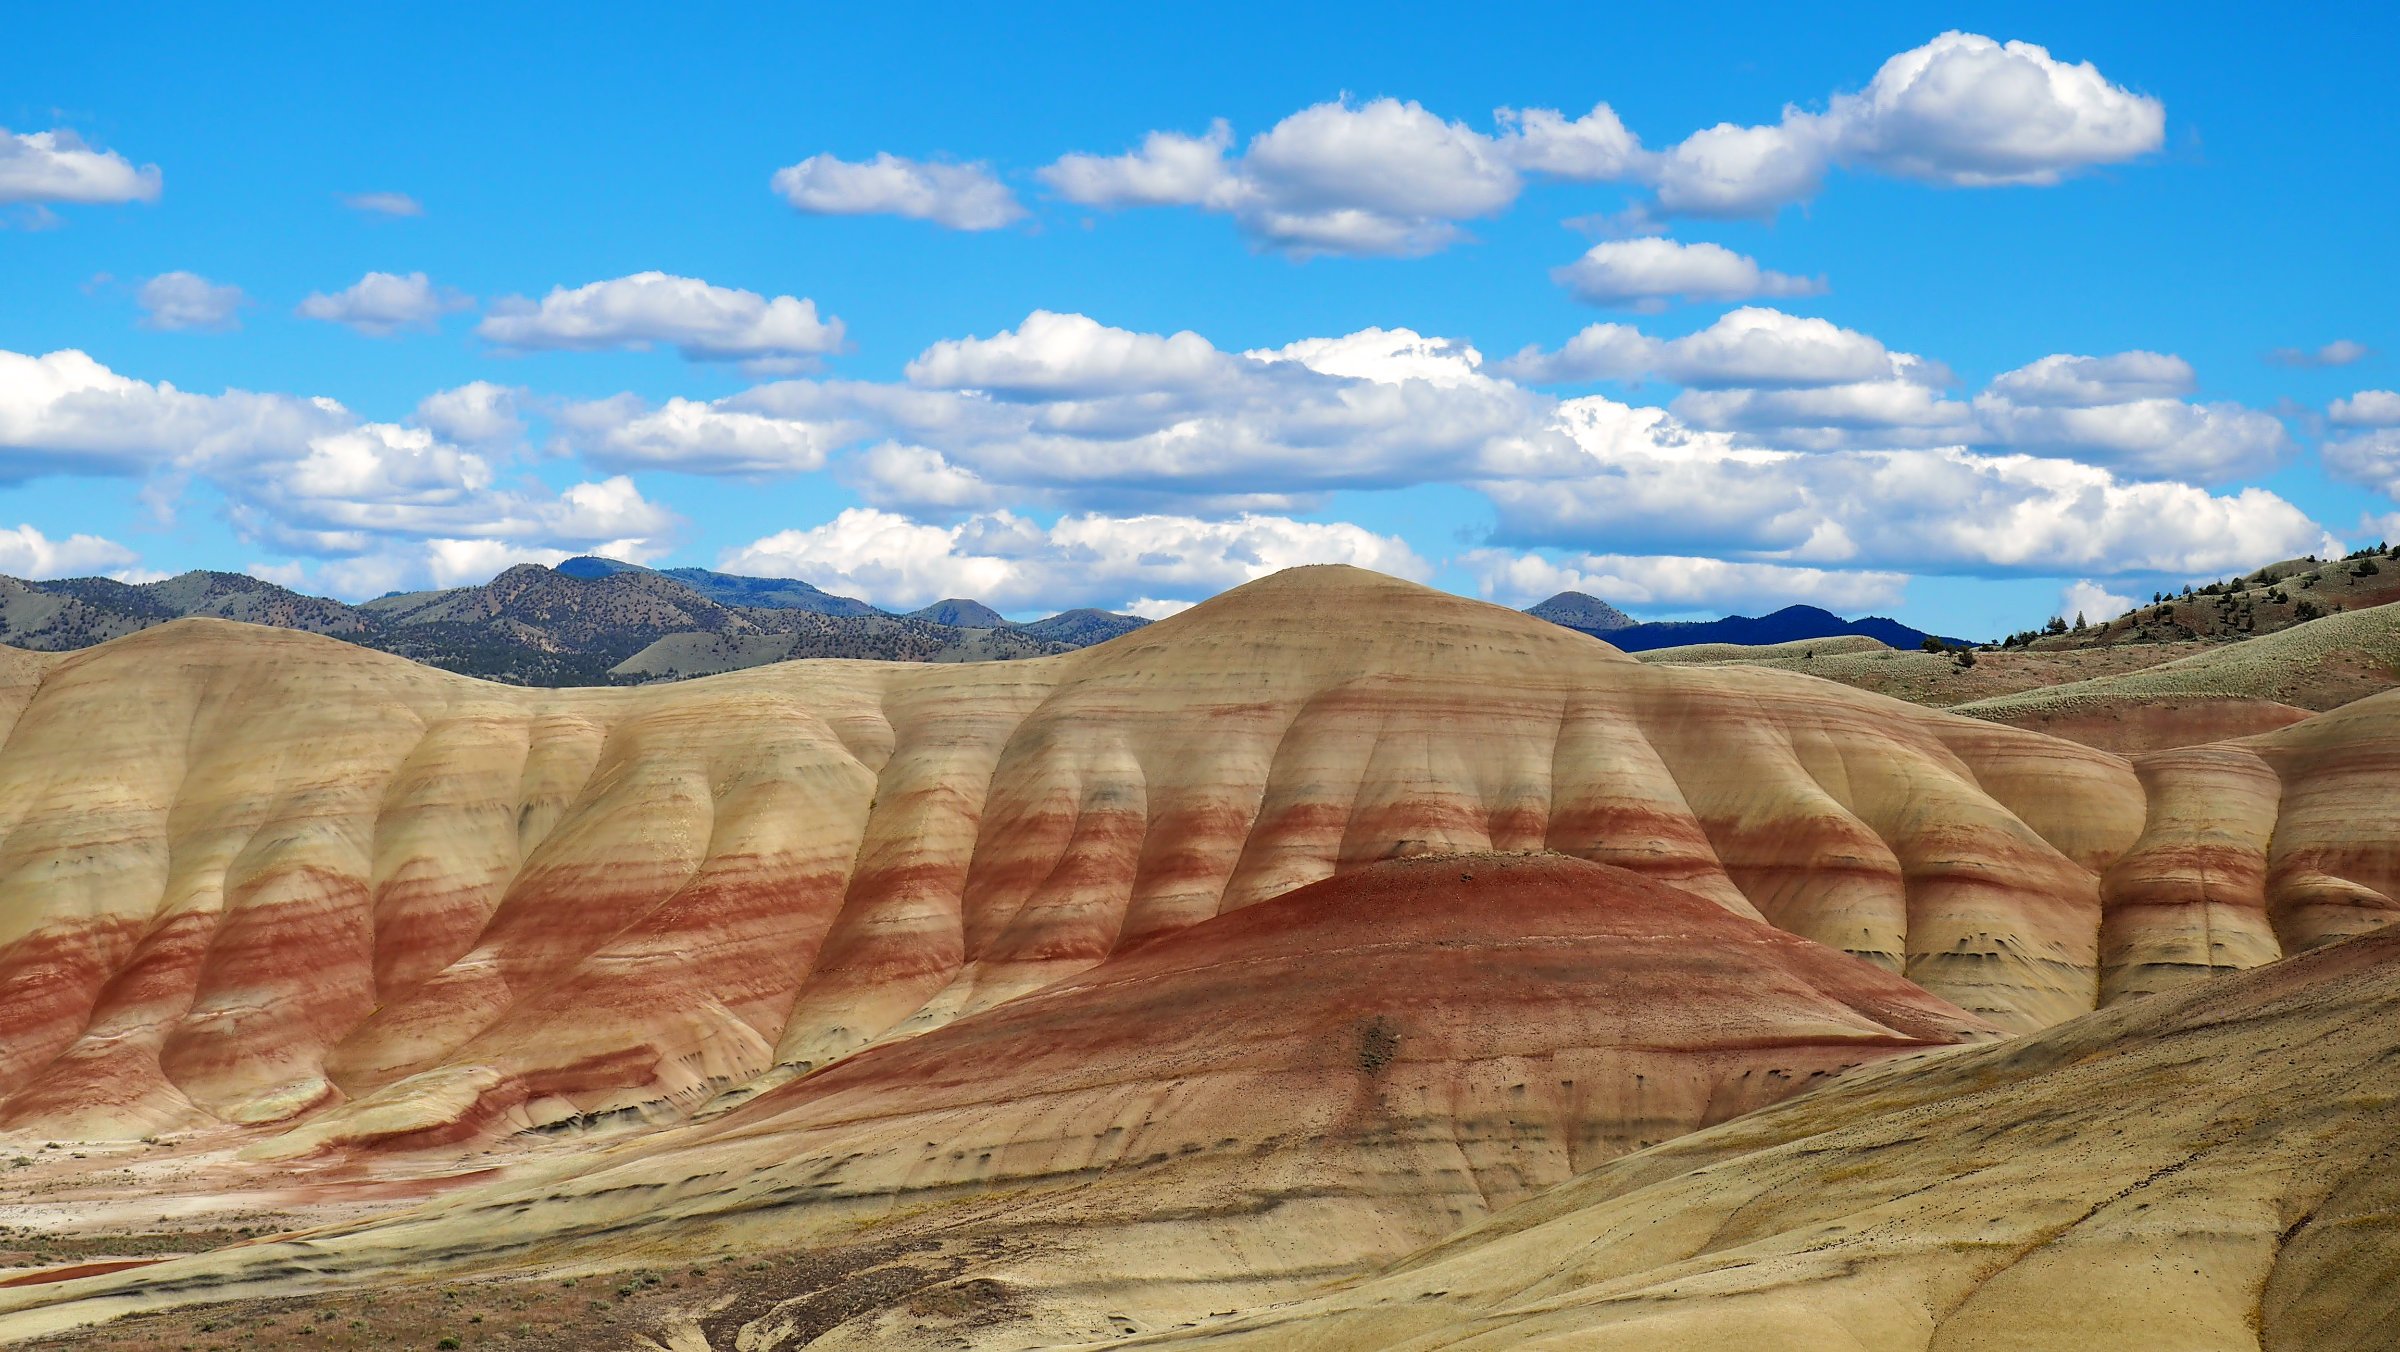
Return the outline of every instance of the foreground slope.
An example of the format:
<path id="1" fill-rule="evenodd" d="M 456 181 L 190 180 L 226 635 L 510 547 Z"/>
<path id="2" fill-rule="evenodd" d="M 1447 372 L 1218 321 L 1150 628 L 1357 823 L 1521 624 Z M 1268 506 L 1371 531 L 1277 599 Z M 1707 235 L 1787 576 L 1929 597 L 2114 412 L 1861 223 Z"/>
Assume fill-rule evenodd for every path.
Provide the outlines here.
<path id="1" fill-rule="evenodd" d="M 1876 1352 L 2087 1347 L 2185 1352 L 2378 1352 L 2400 1344 L 2400 1080 L 2400 931 L 2385 931 L 2245 974 L 2101 1012 L 2027 1039 L 1858 1074 L 1816 1094 L 1615 1162 L 1448 1240 L 1376 1278 L 1310 1301 L 1126 1345 L 1247 1350 L 1566 1348 L 1655 1352 L 1750 1347 Z"/>
<path id="2" fill-rule="evenodd" d="M 1552 855 L 1463 855 L 1380 863 L 1181 930 L 1027 997 L 769 1091 L 708 1124 L 656 1137 L 571 1172 L 457 1197 L 412 1217 L 227 1250 L 174 1264 L 0 1295 L 34 1311 L 0 1323 L 0 1336 L 147 1305 L 318 1294 L 374 1284 L 587 1264 L 602 1268 L 875 1240 L 978 1255 L 951 1286 L 1006 1288 L 1015 1317 L 978 1340 L 1005 1346 L 1172 1324 L 1384 1261 L 1622 1153 L 1773 1103 L 1858 1065 L 1998 1034 L 1894 975 L 1624 870 Z M 710 1310 L 700 1301 L 692 1324 L 709 1346 L 753 1352 L 789 1345 L 790 1309 Z M 855 1292 L 840 1340 L 889 1346 L 921 1318 L 897 1290 Z"/>

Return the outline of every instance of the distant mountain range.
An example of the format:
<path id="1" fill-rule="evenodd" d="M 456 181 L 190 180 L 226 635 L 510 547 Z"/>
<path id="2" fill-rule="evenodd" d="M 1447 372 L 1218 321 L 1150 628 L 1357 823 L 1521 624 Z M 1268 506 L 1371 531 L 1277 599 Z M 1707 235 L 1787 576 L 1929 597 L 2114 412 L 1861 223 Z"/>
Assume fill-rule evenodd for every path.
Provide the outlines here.
<path id="1" fill-rule="evenodd" d="M 1815 606 L 1793 605 L 1760 617 L 1734 616 L 1705 621 L 1638 622 L 1600 599 L 1570 590 L 1527 609 L 1527 613 L 1600 638 L 1625 651 L 1634 652 L 1705 643 L 1727 643 L 1754 646 L 1849 635 L 1864 635 L 1899 649 L 1916 649 L 1933 635 L 1879 615 L 1851 621 Z M 1942 638 L 1950 646 L 1965 646 L 1966 640 Z"/>
<path id="2" fill-rule="evenodd" d="M 389 595 L 357 605 L 303 594 L 244 574 L 198 571 L 143 585 L 87 577 L 35 582 L 0 576 L 0 643 L 51 652 L 81 648 L 184 616 L 211 616 L 325 634 L 453 671 L 516 684 L 547 686 L 627 684 L 711 674 L 797 658 L 830 657 L 933 662 L 1006 660 L 1068 651 L 1110 640 L 1149 623 L 1137 617 L 1083 608 L 1019 624 L 975 600 L 953 597 L 902 615 L 795 580 L 741 576 L 697 568 L 657 569 L 585 555 L 550 568 L 519 564 L 482 585 Z M 1862 633 L 1899 649 L 1918 647 L 1928 635 L 1882 616 L 1850 621 L 1813 606 L 1791 606 L 1767 616 L 1642 624 L 1601 599 L 1567 591 L 1528 609 L 1529 614 L 1600 637 L 1628 652 L 1699 643 L 1767 644 Z"/>
<path id="3" fill-rule="evenodd" d="M 211 616 L 325 634 L 457 672 L 516 684 L 550 686 L 625 684 L 702 675 L 808 656 L 937 662 L 1003 660 L 1062 652 L 1103 641 L 1148 623 L 1138 618 L 1080 609 L 1019 626 L 974 602 L 948 601 L 913 615 L 894 615 L 794 580 L 744 577 L 698 569 L 656 570 L 587 555 L 551 568 L 522 564 L 479 586 L 389 595 L 357 605 L 306 595 L 243 574 L 197 571 L 142 585 L 91 577 L 34 582 L 0 576 L 0 643 L 44 651 L 74 650 L 184 616 Z M 945 623 L 932 613 L 975 623 Z"/>

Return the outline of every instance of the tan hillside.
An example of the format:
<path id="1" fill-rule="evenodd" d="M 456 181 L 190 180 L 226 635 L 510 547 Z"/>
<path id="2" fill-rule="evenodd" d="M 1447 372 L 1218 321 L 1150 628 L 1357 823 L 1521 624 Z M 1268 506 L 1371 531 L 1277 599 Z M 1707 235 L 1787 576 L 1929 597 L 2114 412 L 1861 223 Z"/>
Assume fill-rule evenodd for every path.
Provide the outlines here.
<path id="1" fill-rule="evenodd" d="M 2104 1011 L 2020 1041 L 1862 1073 L 1809 1096 L 1612 1163 L 1416 1255 L 1379 1277 L 1308 1300 L 1117 1346 L 1322 1351 L 1528 1347 L 1671 1352 L 1750 1347 L 1896 1352 L 1973 1348 L 2105 1348 L 2152 1352 L 2373 1352 L 2400 1344 L 2400 1181 L 2386 1165 L 2400 1147 L 2400 1099 L 2389 1071 L 2400 1051 L 2400 930 L 2369 936 L 2253 972 Z"/>
<path id="2" fill-rule="evenodd" d="M 1639 654 L 1639 660 L 1684 665 L 1741 664 L 1807 675 L 1930 707 L 1946 707 L 2108 675 L 2128 673 L 2225 646 L 2197 641 L 2129 644 L 2084 648 L 2022 648 L 1975 652 L 1972 666 L 1962 665 L 1954 655 L 1895 650 L 1869 639 L 1857 639 L 1837 648 L 1833 639 L 1746 649 L 1738 645 L 1704 645 Z"/>

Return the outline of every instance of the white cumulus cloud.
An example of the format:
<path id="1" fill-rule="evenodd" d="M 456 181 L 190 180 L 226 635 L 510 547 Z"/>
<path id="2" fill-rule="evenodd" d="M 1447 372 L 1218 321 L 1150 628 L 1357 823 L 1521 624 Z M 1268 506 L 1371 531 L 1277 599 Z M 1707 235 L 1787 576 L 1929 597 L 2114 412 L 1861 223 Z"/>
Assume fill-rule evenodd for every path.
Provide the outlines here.
<path id="1" fill-rule="evenodd" d="M 2110 82 L 2092 64 L 2061 62 L 2042 46 L 1953 31 L 1887 60 L 1863 92 L 1836 94 L 1821 112 L 1789 107 L 1780 123 L 1764 127 L 1723 124 L 1697 132 L 1655 158 L 1649 171 L 1661 208 L 1671 213 L 1757 217 L 1814 194 L 1832 166 L 1845 165 L 1952 186 L 2048 185 L 2087 168 L 2129 160 L 2158 149 L 2164 139 L 2164 104 Z"/>
<path id="2" fill-rule="evenodd" d="M 495 444 L 513 441 L 523 435 L 526 426 L 519 410 L 524 391 L 480 380 L 426 396 L 418 405 L 411 420 L 452 441 L 470 444 Z"/>
<path id="3" fill-rule="evenodd" d="M 2337 426 L 2352 427 L 2377 427 L 2400 426 L 2400 391 L 2374 389 L 2360 391 L 2346 398 L 2336 398 L 2328 409 L 2328 420 Z"/>
<path id="4" fill-rule="evenodd" d="M 1624 324 L 1589 325 L 1554 354 L 1530 348 L 1501 366 L 1504 373 L 1523 380 L 1558 382 L 1603 379 L 1638 380 L 1655 377 L 1698 388 L 1826 386 L 1876 380 L 1892 375 L 1895 355 L 1870 336 L 1818 318 L 1794 316 L 1768 307 L 1743 307 L 1727 313 L 1706 328 L 1680 338 L 1660 341 Z"/>
<path id="5" fill-rule="evenodd" d="M 143 283 L 136 293 L 136 303 L 146 313 L 140 322 L 143 327 L 169 331 L 220 331 L 239 328 L 239 311 L 250 302 L 239 286 L 217 283 L 185 270 L 156 275 Z"/>
<path id="6" fill-rule="evenodd" d="M 1575 262 L 1553 270 L 1552 279 L 1585 303 L 1655 312 L 1671 301 L 1734 301 L 1766 296 L 1800 296 L 1818 294 L 1825 289 L 1823 281 L 1762 269 L 1754 259 L 1711 242 L 1684 243 L 1659 236 L 1600 242 Z"/>
<path id="7" fill-rule="evenodd" d="M 538 302 L 520 296 L 497 300 L 475 330 L 479 336 L 506 348 L 591 350 L 671 345 L 690 360 L 738 360 L 756 364 L 804 363 L 841 347 L 844 329 L 839 318 L 820 318 L 814 300 L 786 295 L 768 298 L 752 291 L 715 286 L 697 279 L 650 271 L 572 288 L 555 288 Z"/>
<path id="8" fill-rule="evenodd" d="M 120 154 L 91 147 L 68 129 L 15 134 L 0 126 L 0 204 L 31 203 L 108 204 L 157 201 L 162 187 L 162 175 L 155 165 L 136 166 Z"/>
<path id="9" fill-rule="evenodd" d="M 1346 523 L 1319 523 L 1256 515 L 1216 521 L 1169 515 L 1063 517 L 1049 528 L 1004 511 L 980 514 L 950 526 L 931 525 L 876 509 L 853 508 L 817 528 L 783 531 L 724 554 L 718 566 L 730 571 L 801 578 L 838 591 L 867 596 L 888 607 L 911 607 L 954 595 L 974 597 L 1005 611 L 1090 605 L 1118 608 L 1139 602 L 1155 613 L 1183 598 L 1197 599 L 1284 568 L 1309 563 L 1343 562 L 1420 580 L 1431 570 L 1404 542 Z"/>
<path id="10" fill-rule="evenodd" d="M 450 288 L 436 286 L 423 271 L 400 275 L 370 270 L 351 286 L 334 293 L 311 293 L 295 310 L 302 317 L 339 323 L 369 336 L 386 337 L 407 329 L 433 330 L 444 315 L 473 306 L 473 299 Z"/>
<path id="11" fill-rule="evenodd" d="M 138 567 L 139 557 L 127 547 L 99 536 L 78 533 L 56 541 L 31 524 L 22 524 L 12 529 L 0 528 L 0 573 L 20 578 L 35 579 L 121 573 Z"/>
<path id="12" fill-rule="evenodd" d="M 918 161 L 879 152 L 871 161 L 850 162 L 822 153 L 776 171 L 771 180 L 773 189 L 801 212 L 830 215 L 888 214 L 929 221 L 952 229 L 978 231 L 1006 227 L 1026 214 L 1010 190 L 983 164 Z"/>

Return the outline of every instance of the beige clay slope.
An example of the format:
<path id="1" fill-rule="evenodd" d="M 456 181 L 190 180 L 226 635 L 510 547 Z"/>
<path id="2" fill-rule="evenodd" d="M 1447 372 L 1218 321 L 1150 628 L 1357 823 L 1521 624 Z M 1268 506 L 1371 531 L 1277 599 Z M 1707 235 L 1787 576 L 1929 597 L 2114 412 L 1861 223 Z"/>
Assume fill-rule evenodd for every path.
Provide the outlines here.
<path id="1" fill-rule="evenodd" d="M 1767 1347 L 1804 1352 L 1934 1352 L 2092 1348 L 2153 1352 L 2383 1352 L 2400 1340 L 2400 931 L 2383 931 L 2262 969 L 2102 1011 L 2025 1040 L 1857 1074 L 1820 1092 L 1613 1163 L 1460 1234 L 1377 1277 L 1304 1302 L 1119 1346 L 1294 1352 L 1456 1352 L 1522 1348 L 1665 1352 Z"/>
<path id="2" fill-rule="evenodd" d="M 2094 1007 L 2105 990 L 2154 986 L 2269 959 L 2391 918 L 2393 818 L 2371 810 L 2285 826 L 2281 785 L 2193 811 L 2279 858 L 2329 841 L 2351 850 L 2330 875 L 2270 873 L 2254 892 L 2177 892 L 2196 844 L 2161 838 L 2132 871 L 2118 863 L 2149 817 L 2141 783 L 2122 759 L 1773 672 L 1648 666 L 1545 622 L 1354 569 L 1282 573 L 1094 650 L 989 668 L 809 661 L 641 691 L 531 691 L 467 681 L 328 640 L 214 622 L 167 624 L 54 666 L 0 752 L 0 1129 L 86 1138 L 250 1123 L 268 1154 L 393 1140 L 454 1146 L 560 1122 L 671 1120 L 1073 974 L 1145 940 L 1382 858 L 1437 851 L 1546 849 L 1623 866 L 1875 962 L 2006 1028 L 2035 1029 Z M 2388 802 L 2388 782 L 2357 768 L 2331 771 L 2325 793 Z M 2118 924 L 2103 879 L 2139 905 L 2142 924 Z M 2219 944 L 2224 908 L 2245 908 L 2243 942 Z M 2308 783 L 2319 761 L 2299 756 L 2269 773 Z M 2325 886 L 2352 888 L 2358 905 L 2318 906 Z"/>
<path id="3" fill-rule="evenodd" d="M 157 1267 L 1 1293 L 0 1338 L 146 1306 L 270 1299 L 567 1267 L 613 1267 L 874 1242 L 978 1255 L 952 1286 L 1004 1286 L 1016 1316 L 985 1336 L 968 1327 L 942 1333 L 997 1347 L 1170 1325 L 1361 1271 L 1616 1155 L 1773 1103 L 1859 1065 L 1998 1034 L 1893 975 L 1627 871 L 1553 855 L 1448 855 L 1379 863 L 1170 934 L 1038 993 L 782 1086 L 703 1126 L 651 1136 L 584 1166 L 454 1198 L 415 1217 L 235 1248 Z M 695 1310 L 683 1344 L 761 1352 L 788 1345 L 789 1310 Z M 849 1299 L 839 1338 L 872 1346 L 902 1343 L 924 1302 L 869 1288 Z"/>
<path id="4" fill-rule="evenodd" d="M 1354 569 L 1282 573 L 1095 650 L 977 668 L 806 661 L 649 690 L 531 691 L 467 681 L 325 639 L 220 623 L 175 623 L 75 655 L 52 668 L 0 755 L 0 1127 L 84 1136 L 340 1115 L 365 1139 L 396 1132 L 473 1136 L 628 1109 L 673 1118 L 778 1067 L 821 1065 L 879 1037 L 925 1029 L 1090 966 L 1117 949 L 1383 857 L 1451 849 L 1548 849 L 1622 865 L 1878 962 L 2007 1027 L 2039 1027 L 2093 1006 L 2101 977 L 2099 872 L 2140 833 L 2141 790 L 2121 760 L 1772 673 L 1651 668 L 1547 623 Z"/>

